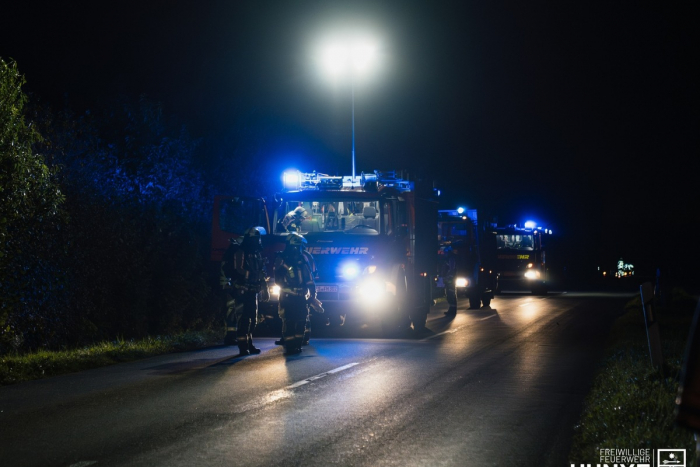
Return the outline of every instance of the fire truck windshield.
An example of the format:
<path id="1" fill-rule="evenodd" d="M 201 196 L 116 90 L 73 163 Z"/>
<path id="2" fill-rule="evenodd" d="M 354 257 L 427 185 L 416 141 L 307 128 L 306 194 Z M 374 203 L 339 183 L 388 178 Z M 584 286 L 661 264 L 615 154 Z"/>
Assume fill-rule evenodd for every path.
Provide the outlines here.
<path id="1" fill-rule="evenodd" d="M 534 248 L 533 234 L 499 234 L 497 237 L 497 249 L 533 250 Z"/>
<path id="2" fill-rule="evenodd" d="M 377 235 L 381 232 L 386 232 L 388 219 L 382 220 L 379 200 L 357 200 L 346 198 L 339 198 L 331 200 L 309 201 L 298 201 L 292 200 L 284 202 L 277 213 L 276 232 L 295 231 L 303 234 L 318 232 L 340 232 L 363 235 Z"/>

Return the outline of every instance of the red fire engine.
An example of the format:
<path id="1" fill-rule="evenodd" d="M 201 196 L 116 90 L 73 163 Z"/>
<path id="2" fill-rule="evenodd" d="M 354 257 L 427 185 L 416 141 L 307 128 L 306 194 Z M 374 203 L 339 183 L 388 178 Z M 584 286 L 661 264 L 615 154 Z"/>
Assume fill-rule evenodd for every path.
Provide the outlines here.
<path id="1" fill-rule="evenodd" d="M 421 183 L 404 178 L 394 172 L 378 172 L 352 177 L 293 171 L 283 174 L 283 192 L 276 195 L 273 204 L 265 199 L 217 196 L 214 204 L 212 260 L 219 262 L 231 238 L 242 235 L 248 227 L 261 226 L 265 233 L 262 237 L 269 273 L 273 273 L 274 255 L 284 249 L 286 237 L 290 234 L 290 212 L 303 208 L 303 219 L 295 222 L 293 229 L 306 238 L 308 251 L 313 255 L 317 270 L 317 294 L 332 322 L 339 325 L 347 313 L 373 315 L 381 321 L 386 332 L 411 327 L 417 330 L 424 328 L 432 299 L 432 285 L 437 267 L 437 203 L 432 186 L 423 188 Z M 276 317 L 276 290 L 273 276 L 269 281 L 272 300 L 260 311 L 271 317 Z"/>

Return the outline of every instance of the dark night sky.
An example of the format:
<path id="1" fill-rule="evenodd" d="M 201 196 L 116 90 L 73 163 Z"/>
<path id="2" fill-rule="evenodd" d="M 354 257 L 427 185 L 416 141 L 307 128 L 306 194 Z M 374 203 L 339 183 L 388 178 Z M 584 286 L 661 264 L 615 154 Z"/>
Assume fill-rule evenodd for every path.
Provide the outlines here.
<path id="1" fill-rule="evenodd" d="M 0 9 L 0 57 L 16 59 L 28 82 L 25 89 L 60 107 L 66 94 L 71 107 L 85 110 L 113 92 L 145 93 L 160 101 L 196 134 L 214 138 L 245 134 L 240 127 L 265 129 L 264 153 L 302 169 L 350 173 L 351 128 L 349 86 L 324 79 L 312 58 L 317 43 L 333 31 L 360 30 L 376 36 L 381 47 L 380 68 L 355 87 L 357 170 L 408 168 L 436 176 L 452 200 L 497 215 L 502 222 L 521 222 L 531 216 L 551 226 L 566 242 L 570 261 L 606 262 L 608 268 L 621 256 L 643 268 L 662 267 L 677 275 L 698 259 L 697 248 L 680 240 L 696 236 L 699 198 L 696 182 L 698 152 L 698 11 L 693 2 L 585 2 L 383 1 L 361 2 L 317 1 L 30 1 Z"/>

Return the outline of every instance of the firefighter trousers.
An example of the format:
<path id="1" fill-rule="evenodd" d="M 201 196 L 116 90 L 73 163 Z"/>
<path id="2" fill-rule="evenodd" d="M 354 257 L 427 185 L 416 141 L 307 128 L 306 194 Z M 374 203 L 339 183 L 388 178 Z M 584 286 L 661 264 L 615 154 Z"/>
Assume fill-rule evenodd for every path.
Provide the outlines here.
<path id="1" fill-rule="evenodd" d="M 235 316 L 235 323 L 236 343 L 242 353 L 254 350 L 255 348 L 252 341 L 252 334 L 257 324 L 258 318 L 258 293 L 255 291 L 244 291 L 238 295 L 234 312 Z"/>
<path id="2" fill-rule="evenodd" d="M 306 326 L 308 311 L 306 300 L 301 297 L 288 296 L 284 299 L 281 304 L 283 311 L 284 320 L 283 325 L 283 339 L 286 353 L 298 353 L 301 349 L 303 342 Z"/>

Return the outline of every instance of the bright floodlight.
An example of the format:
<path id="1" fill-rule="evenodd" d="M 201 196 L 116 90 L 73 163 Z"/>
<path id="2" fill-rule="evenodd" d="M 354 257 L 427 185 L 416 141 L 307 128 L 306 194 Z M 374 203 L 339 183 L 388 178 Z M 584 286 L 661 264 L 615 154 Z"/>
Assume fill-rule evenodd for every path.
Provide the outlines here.
<path id="1" fill-rule="evenodd" d="M 337 42 L 327 45 L 323 50 L 321 56 L 323 68 L 331 75 L 335 76 L 350 75 L 355 76 L 365 74 L 371 67 L 375 61 L 377 53 L 376 48 L 371 42 L 363 40 Z"/>

